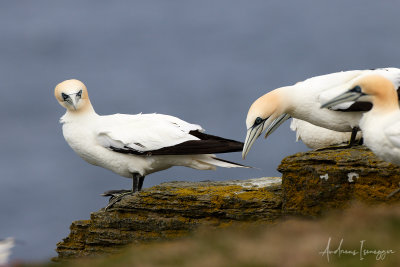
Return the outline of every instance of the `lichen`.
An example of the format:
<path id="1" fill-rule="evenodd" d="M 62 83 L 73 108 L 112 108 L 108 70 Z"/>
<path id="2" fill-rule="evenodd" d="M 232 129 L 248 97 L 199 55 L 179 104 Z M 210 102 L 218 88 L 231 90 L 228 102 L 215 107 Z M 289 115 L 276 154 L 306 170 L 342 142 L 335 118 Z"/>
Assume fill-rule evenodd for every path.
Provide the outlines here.
<path id="1" fill-rule="evenodd" d="M 251 179 L 247 181 L 201 182 L 178 182 L 164 183 L 123 199 L 107 211 L 102 210 L 92 213 L 90 220 L 72 222 L 70 235 L 57 245 L 57 251 L 60 259 L 90 255 L 114 253 L 130 242 L 140 244 L 161 240 L 175 239 L 185 236 L 202 227 L 221 228 L 239 224 L 242 228 L 249 225 L 276 223 L 281 217 L 289 214 L 315 217 L 333 209 L 346 209 L 354 200 L 373 205 L 382 203 L 388 204 L 400 201 L 400 194 L 387 198 L 390 193 L 397 188 L 400 181 L 400 168 L 392 164 L 379 160 L 367 148 L 358 147 L 350 149 L 311 151 L 297 154 L 284 158 L 278 169 L 282 174 L 282 186 L 279 178 L 269 178 Z"/>

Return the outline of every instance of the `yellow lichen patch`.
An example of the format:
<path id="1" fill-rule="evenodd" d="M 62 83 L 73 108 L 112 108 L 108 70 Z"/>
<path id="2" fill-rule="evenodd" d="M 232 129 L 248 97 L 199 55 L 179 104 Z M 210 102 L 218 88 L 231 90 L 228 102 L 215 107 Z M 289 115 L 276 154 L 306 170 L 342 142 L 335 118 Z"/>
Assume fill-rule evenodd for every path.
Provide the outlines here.
<path id="1" fill-rule="evenodd" d="M 400 195 L 396 196 L 393 197 L 389 199 L 387 198 L 388 196 L 394 189 L 389 188 L 385 186 L 377 185 L 372 186 L 368 185 L 360 184 L 356 184 L 355 187 L 355 198 L 363 201 L 370 204 L 376 204 L 384 202 L 388 202 L 390 203 L 395 202 L 400 200 Z"/>
<path id="2" fill-rule="evenodd" d="M 222 197 L 226 197 L 231 196 L 235 192 L 239 191 L 243 189 L 243 187 L 235 185 L 229 185 L 225 186 L 217 186 L 201 187 L 200 190 L 196 188 L 187 187 L 185 188 L 179 188 L 173 191 L 179 196 L 191 196 L 211 194 L 214 195 L 218 195 Z"/>
<path id="3" fill-rule="evenodd" d="M 277 196 L 273 193 L 269 191 L 264 188 L 260 188 L 262 189 L 242 192 L 237 194 L 236 197 L 242 200 L 246 200 L 247 201 L 251 200 L 255 200 L 259 201 L 264 199 L 268 199 L 276 197 Z"/>

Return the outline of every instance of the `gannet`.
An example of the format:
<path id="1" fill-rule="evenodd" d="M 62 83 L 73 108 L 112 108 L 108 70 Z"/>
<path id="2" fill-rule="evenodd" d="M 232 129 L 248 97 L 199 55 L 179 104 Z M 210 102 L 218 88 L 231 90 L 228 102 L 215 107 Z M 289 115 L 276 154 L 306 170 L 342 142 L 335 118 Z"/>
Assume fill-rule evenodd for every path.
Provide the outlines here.
<path id="1" fill-rule="evenodd" d="M 291 86 L 287 86 L 276 89 L 258 98 L 251 106 L 247 114 L 246 123 L 247 132 L 242 157 L 245 158 L 255 140 L 266 130 L 265 138 L 269 135 L 286 120 L 291 117 L 303 120 L 313 124 L 317 126 L 340 132 L 352 132 L 352 136 L 351 141 L 353 141 L 357 133 L 359 121 L 363 112 L 370 110 L 372 106 L 370 102 L 357 102 L 351 101 L 334 106 L 329 109 L 320 109 L 321 103 L 340 93 L 345 92 L 350 85 L 358 78 L 373 73 L 381 74 L 386 77 L 392 77 L 400 74 L 400 69 L 394 68 L 384 68 L 386 69 L 364 70 L 356 70 L 334 73 L 311 78 Z"/>
<path id="2" fill-rule="evenodd" d="M 300 140 L 308 147 L 312 149 L 319 149 L 331 146 L 335 146 L 347 143 L 350 140 L 351 134 L 350 132 L 339 132 L 335 131 L 325 128 L 317 126 L 305 121 L 293 118 L 290 125 L 290 129 L 296 132 L 296 141 Z M 361 136 L 361 132 L 357 132 L 356 140 L 360 140 L 362 135 Z"/>
<path id="3" fill-rule="evenodd" d="M 14 247 L 15 243 L 15 239 L 10 237 L 2 240 L 0 240 L 0 266 L 5 266 L 7 265 L 9 260 L 9 256 L 11 255 L 11 249 Z"/>
<path id="4" fill-rule="evenodd" d="M 122 176 L 133 179 L 132 190 L 113 190 L 105 192 L 104 196 L 112 196 L 110 203 L 107 208 L 111 206 L 124 196 L 141 190 L 145 176 L 155 172 L 167 169 L 173 166 L 183 166 L 201 170 L 215 170 L 216 166 L 229 168 L 234 167 L 248 167 L 243 165 L 217 158 L 213 153 L 223 153 L 241 151 L 243 147 L 243 143 L 211 135 L 205 134 L 201 126 L 189 123 L 173 116 L 158 114 L 139 114 L 135 115 L 119 114 L 101 116 L 96 113 L 89 99 L 86 86 L 80 81 L 72 79 L 62 82 L 55 87 L 55 97 L 61 105 L 67 109 L 65 115 L 61 117 L 60 121 L 63 125 L 62 129 L 64 137 L 71 148 L 82 158 L 89 163 L 108 169 Z"/>
<path id="5" fill-rule="evenodd" d="M 328 108 L 341 103 L 349 101 L 367 101 L 373 104 L 372 110 L 364 113 L 359 123 L 359 126 L 363 134 L 364 144 L 368 147 L 381 159 L 395 164 L 400 165 L 400 111 L 399 107 L 397 89 L 400 85 L 400 74 L 396 77 L 389 78 L 376 74 L 371 74 L 357 79 L 349 88 L 349 90 L 328 101 L 321 106 L 323 108 Z"/>

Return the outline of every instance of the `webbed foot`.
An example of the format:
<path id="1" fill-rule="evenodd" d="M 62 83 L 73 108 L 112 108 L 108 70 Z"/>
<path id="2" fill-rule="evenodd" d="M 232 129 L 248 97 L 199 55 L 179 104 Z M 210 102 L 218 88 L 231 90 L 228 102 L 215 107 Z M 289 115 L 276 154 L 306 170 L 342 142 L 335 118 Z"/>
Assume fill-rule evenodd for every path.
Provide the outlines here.
<path id="1" fill-rule="evenodd" d="M 105 208 L 106 211 L 110 208 L 116 203 L 123 199 L 126 196 L 136 194 L 133 191 L 129 190 L 111 190 L 101 194 L 104 196 L 110 196 L 109 202 L 107 206 Z M 117 193 L 120 192 L 122 193 Z"/>

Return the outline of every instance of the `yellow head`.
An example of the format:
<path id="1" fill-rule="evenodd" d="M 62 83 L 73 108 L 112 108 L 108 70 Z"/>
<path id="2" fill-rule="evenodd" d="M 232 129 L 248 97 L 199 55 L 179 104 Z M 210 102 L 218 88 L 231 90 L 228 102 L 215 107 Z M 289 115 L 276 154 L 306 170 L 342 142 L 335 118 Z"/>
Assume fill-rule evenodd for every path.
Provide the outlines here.
<path id="1" fill-rule="evenodd" d="M 370 75 L 364 76 L 356 80 L 349 90 L 325 103 L 320 108 L 328 108 L 342 103 L 351 101 L 362 102 L 372 102 L 373 106 L 373 110 L 389 111 L 399 108 L 398 103 L 398 98 L 396 89 L 398 86 L 398 79 L 392 80 L 379 74 L 374 74 Z"/>
<path id="2" fill-rule="evenodd" d="M 261 134 L 266 128 L 267 130 L 265 137 L 266 137 L 271 133 L 282 123 L 290 117 L 289 115 L 285 114 L 285 107 L 282 100 L 282 88 L 271 91 L 256 100 L 251 106 L 249 110 L 247 115 L 246 122 L 247 133 L 243 150 L 242 157 L 245 158 L 251 147 L 255 141 Z"/>
<path id="3" fill-rule="evenodd" d="M 60 83 L 55 87 L 55 96 L 59 103 L 68 110 L 74 112 L 82 111 L 89 106 L 91 106 L 86 86 L 79 80 L 71 79 L 72 80 L 67 80 Z"/>

